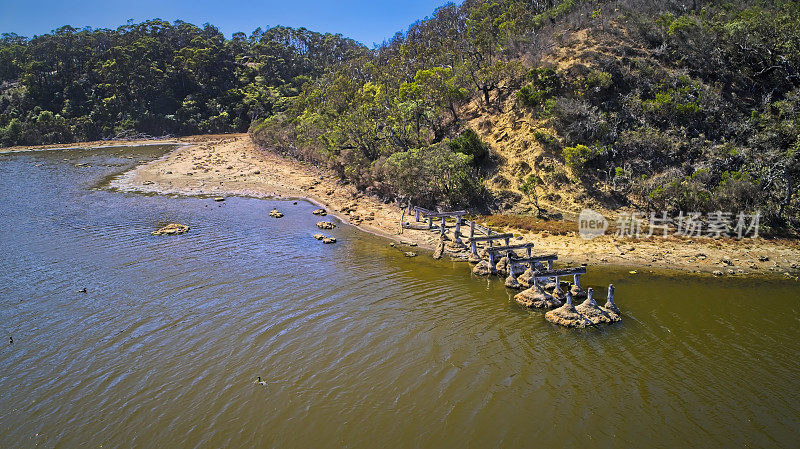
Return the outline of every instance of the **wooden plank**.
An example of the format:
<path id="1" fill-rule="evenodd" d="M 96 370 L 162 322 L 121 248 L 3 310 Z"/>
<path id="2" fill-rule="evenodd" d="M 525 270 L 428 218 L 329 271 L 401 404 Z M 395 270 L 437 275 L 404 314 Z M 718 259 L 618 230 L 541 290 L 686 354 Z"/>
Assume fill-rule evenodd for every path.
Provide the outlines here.
<path id="1" fill-rule="evenodd" d="M 427 217 L 438 218 L 454 216 L 462 216 L 468 213 L 466 212 L 468 211 L 454 211 L 452 212 L 430 213 L 426 213 L 424 212 L 422 213 L 423 217 Z"/>
<path id="2" fill-rule="evenodd" d="M 535 272 L 535 276 L 538 278 L 575 275 L 586 274 L 586 267 L 582 266 L 580 267 L 550 270 Z"/>
<path id="3" fill-rule="evenodd" d="M 558 260 L 558 256 L 555 254 L 546 254 L 548 255 L 532 256 L 533 257 L 518 258 L 512 257 L 510 261 L 514 263 L 531 263 L 538 262 L 553 261 Z M 585 274 L 585 266 L 584 269 Z"/>
<path id="4" fill-rule="evenodd" d="M 490 235 L 492 232 L 492 230 L 483 226 L 480 225 L 470 220 L 464 220 L 464 225 L 470 227 L 474 225 L 474 229 L 486 235 Z"/>
<path id="5" fill-rule="evenodd" d="M 478 237 L 473 237 L 468 240 L 471 242 L 490 241 L 504 239 L 508 239 L 513 238 L 514 235 L 511 233 L 507 233 L 505 234 L 495 234 L 486 236 Z"/>
<path id="6" fill-rule="evenodd" d="M 503 246 L 499 246 L 488 248 L 487 247 L 487 251 L 492 251 L 496 252 L 501 251 L 507 251 L 519 249 L 526 249 L 534 247 L 534 243 L 521 243 L 523 244 L 518 244 Z"/>
<path id="7" fill-rule="evenodd" d="M 421 207 L 415 206 L 414 209 L 415 212 L 419 212 L 423 214 L 434 214 L 437 212 L 435 211 L 429 210 Z"/>
<path id="8" fill-rule="evenodd" d="M 406 222 L 402 222 L 402 227 L 406 229 L 423 230 L 430 230 L 430 229 L 427 224 L 417 224 Z"/>

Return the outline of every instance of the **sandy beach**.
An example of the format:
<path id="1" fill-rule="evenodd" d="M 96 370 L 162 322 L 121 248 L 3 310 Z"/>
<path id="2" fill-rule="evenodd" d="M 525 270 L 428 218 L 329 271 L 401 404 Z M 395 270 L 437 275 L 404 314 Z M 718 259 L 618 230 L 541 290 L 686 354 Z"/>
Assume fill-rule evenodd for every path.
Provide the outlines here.
<path id="1" fill-rule="evenodd" d="M 257 148 L 247 134 L 224 135 L 190 136 L 177 139 L 95 142 L 49 147 L 64 148 L 166 143 L 185 144 L 161 158 L 138 167 L 112 180 L 111 187 L 118 190 L 168 194 L 222 196 L 239 195 L 263 198 L 305 198 L 326 209 L 328 213 L 363 230 L 391 239 L 399 250 L 431 252 L 438 243 L 438 233 L 400 228 L 402 212 L 397 204 L 386 204 L 380 199 L 362 194 L 352 186 L 343 184 L 327 170 Z M 605 265 L 630 267 L 630 271 L 665 270 L 722 276 L 797 277 L 800 272 L 800 246 L 797 242 L 760 239 L 731 240 L 660 238 L 631 240 L 607 235 L 586 241 L 574 233 L 559 236 L 548 232 L 527 232 L 514 229 L 495 229 L 500 232 L 512 232 L 516 235 L 515 242 L 534 242 L 538 253 L 557 253 L 561 264 L 571 265 L 586 264 L 590 266 Z M 32 148 L 15 148 L 11 151 L 29 150 Z"/>

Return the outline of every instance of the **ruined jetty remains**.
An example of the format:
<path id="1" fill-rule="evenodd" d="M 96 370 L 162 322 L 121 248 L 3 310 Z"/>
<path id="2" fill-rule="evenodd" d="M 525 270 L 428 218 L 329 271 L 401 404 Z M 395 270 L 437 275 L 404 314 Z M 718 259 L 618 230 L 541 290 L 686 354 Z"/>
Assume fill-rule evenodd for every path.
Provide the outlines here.
<path id="1" fill-rule="evenodd" d="M 467 211 L 435 211 L 408 204 L 403 207 L 403 216 L 414 217 L 414 221 L 401 221 L 401 228 L 432 231 L 440 234 L 440 244 L 437 250 L 437 259 L 444 251 L 444 240 L 449 239 L 448 232 L 452 232 L 452 241 L 460 245 L 467 244 L 469 249 L 468 261 L 474 264 L 473 273 L 480 276 L 499 275 L 505 276 L 505 285 L 510 288 L 523 290 L 514 296 L 514 300 L 525 307 L 555 309 L 544 315 L 548 321 L 564 326 L 577 328 L 620 321 L 622 315 L 613 300 L 614 287 L 610 284 L 607 303 L 601 307 L 595 302 L 593 289 L 584 290 L 581 284 L 581 277 L 588 269 L 584 266 L 556 269 L 553 263 L 559 259 L 556 254 L 534 254 L 535 243 L 510 244 L 514 235 L 510 233 L 500 233 L 465 218 Z M 573 298 L 588 298 L 577 307 L 572 304 Z M 572 277 L 572 283 L 562 281 L 563 277 Z"/>

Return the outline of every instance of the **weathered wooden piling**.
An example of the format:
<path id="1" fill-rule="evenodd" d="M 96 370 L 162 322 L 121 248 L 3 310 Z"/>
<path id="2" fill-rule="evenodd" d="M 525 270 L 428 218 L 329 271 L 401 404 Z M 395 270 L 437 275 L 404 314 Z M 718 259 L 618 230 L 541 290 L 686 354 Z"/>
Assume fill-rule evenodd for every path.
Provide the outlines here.
<path id="1" fill-rule="evenodd" d="M 534 243 L 523 243 L 519 244 L 499 246 L 490 248 L 491 251 L 498 252 L 505 252 L 507 253 L 516 250 L 521 249 L 525 249 L 527 257 L 531 257 L 532 252 L 532 248 L 535 246 Z"/>
<path id="2" fill-rule="evenodd" d="M 521 275 L 518 278 L 519 283 L 524 287 L 528 287 L 532 284 L 538 270 L 535 268 L 537 263 L 546 262 L 551 265 L 553 261 L 558 259 L 557 255 L 553 254 L 546 254 L 548 255 L 532 256 L 524 258 L 513 258 L 509 257 L 509 263 L 513 266 L 526 263 L 529 264 L 529 268 Z"/>
<path id="3" fill-rule="evenodd" d="M 584 297 L 588 294 L 581 288 L 580 282 L 581 274 L 579 273 L 573 275 L 573 284 L 570 289 L 572 294 L 575 298 Z"/>
<path id="4" fill-rule="evenodd" d="M 448 218 L 453 217 L 455 221 L 453 232 L 454 241 L 462 245 L 462 226 L 468 226 L 469 262 L 477 263 L 472 272 L 479 275 L 495 274 L 505 266 L 507 270 L 505 285 L 511 288 L 527 288 L 514 296 L 515 301 L 528 307 L 558 308 L 545 314 L 547 320 L 568 327 L 583 327 L 604 322 L 620 321 L 619 310 L 613 301 L 614 289 L 613 285 L 609 285 L 608 301 L 604 307 L 599 307 L 593 297 L 593 289 L 583 290 L 581 283 L 581 276 L 586 273 L 586 266 L 560 269 L 554 269 L 554 261 L 558 259 L 556 254 L 533 255 L 532 250 L 535 245 L 531 243 L 510 244 L 512 233 L 498 233 L 471 220 L 465 219 L 466 211 L 451 211 L 437 212 L 407 204 L 408 213 L 415 212 L 415 222 L 426 221 L 423 225 L 411 225 L 411 223 L 400 223 L 404 227 L 411 227 L 415 229 L 437 229 L 442 237 L 446 236 Z M 566 292 L 561 285 L 561 277 L 572 276 L 572 283 L 567 285 Z M 586 300 L 577 307 L 573 305 L 573 298 L 587 295 Z M 516 250 L 524 250 L 527 257 L 518 257 Z M 544 288 L 552 288 L 542 283 L 552 284 L 553 292 L 549 294 Z M 434 219 L 442 219 L 439 227 L 434 226 Z M 478 243 L 487 243 L 479 254 Z M 501 245 L 495 246 L 496 241 L 503 241 Z M 499 267 L 498 258 L 505 265 Z M 519 273 L 527 264 L 527 269 Z"/>
<path id="5" fill-rule="evenodd" d="M 614 302 L 613 298 L 614 296 L 614 287 L 611 283 L 608 288 L 608 296 L 606 304 L 602 308 L 610 317 L 613 322 L 621 321 L 621 314 L 619 309 Z"/>
<path id="6" fill-rule="evenodd" d="M 490 246 L 492 241 L 497 240 L 505 240 L 507 246 L 509 241 L 513 236 L 513 234 L 507 233 L 505 234 L 501 234 L 489 235 L 481 237 L 473 237 L 469 239 L 471 253 L 479 257 L 477 250 L 477 242 L 489 242 Z M 494 272 L 496 262 L 494 252 L 489 251 L 488 257 L 492 272 Z"/>
<path id="7" fill-rule="evenodd" d="M 534 277 L 534 282 L 532 286 L 514 296 L 515 301 L 523 306 L 535 308 L 550 308 L 557 307 L 562 305 L 561 301 L 544 291 Z"/>
<path id="8" fill-rule="evenodd" d="M 536 278 L 548 280 L 555 279 L 555 286 L 553 291 L 551 294 L 561 300 L 565 298 L 564 292 L 561 288 L 561 283 L 560 278 L 564 276 L 572 276 L 586 273 L 586 266 L 581 266 L 579 267 L 548 270 L 535 273 Z"/>
<path id="9" fill-rule="evenodd" d="M 566 293 L 566 302 L 560 307 L 550 311 L 545 314 L 546 320 L 552 323 L 567 327 L 582 328 L 592 324 L 589 320 L 575 310 L 572 300 L 572 295 L 568 290 Z"/>
<path id="10" fill-rule="evenodd" d="M 602 323 L 610 323 L 612 320 L 611 316 L 605 311 L 597 305 L 593 298 L 593 289 L 589 288 L 587 292 L 587 299 L 575 308 L 577 312 L 584 316 L 589 321 L 594 325 Z"/>
<path id="11" fill-rule="evenodd" d="M 428 219 L 429 229 L 433 229 L 433 218 L 441 218 L 440 235 L 444 236 L 446 232 L 446 219 L 449 217 L 459 217 L 457 223 L 460 223 L 460 218 L 468 212 L 465 211 L 456 211 L 452 212 L 433 212 L 423 213 L 422 215 Z M 458 229 L 455 234 L 458 235 Z"/>

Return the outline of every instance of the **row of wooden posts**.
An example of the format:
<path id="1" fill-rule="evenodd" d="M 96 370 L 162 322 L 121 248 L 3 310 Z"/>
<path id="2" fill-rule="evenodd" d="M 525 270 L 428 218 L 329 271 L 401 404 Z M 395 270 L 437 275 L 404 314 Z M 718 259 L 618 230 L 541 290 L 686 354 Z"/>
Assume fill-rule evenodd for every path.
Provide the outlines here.
<path id="1" fill-rule="evenodd" d="M 562 269 L 553 269 L 553 262 L 559 258 L 556 254 L 551 254 L 532 256 L 533 243 L 510 244 L 510 240 L 514 235 L 510 233 L 498 233 L 487 227 L 482 226 L 470 220 L 463 218 L 467 211 L 437 212 L 409 204 L 406 211 L 409 216 L 415 216 L 415 224 L 408 222 L 403 222 L 402 227 L 412 229 L 423 229 L 432 230 L 437 228 L 434 224 L 434 219 L 440 219 L 439 232 L 444 237 L 447 227 L 446 222 L 448 218 L 455 218 L 454 241 L 458 243 L 465 243 L 460 237 L 466 237 L 470 248 L 470 262 L 479 262 L 484 259 L 479 256 L 477 244 L 482 241 L 489 245 L 486 250 L 491 273 L 495 272 L 499 254 L 507 256 L 509 277 L 516 278 L 515 266 L 528 263 L 535 273 L 533 280 L 534 284 L 538 284 L 539 278 L 559 282 L 561 277 L 572 276 L 574 285 L 580 288 L 580 281 L 581 275 L 586 273 L 586 266 Z M 535 267 L 537 263 L 547 263 L 547 269 L 537 271 Z M 526 250 L 526 257 L 520 258 L 516 256 L 516 250 Z M 469 235 L 461 234 L 462 225 L 469 228 Z M 499 240 L 503 241 L 504 245 L 494 247 L 494 242 Z M 419 221 L 428 222 L 422 227 L 418 226 Z"/>

